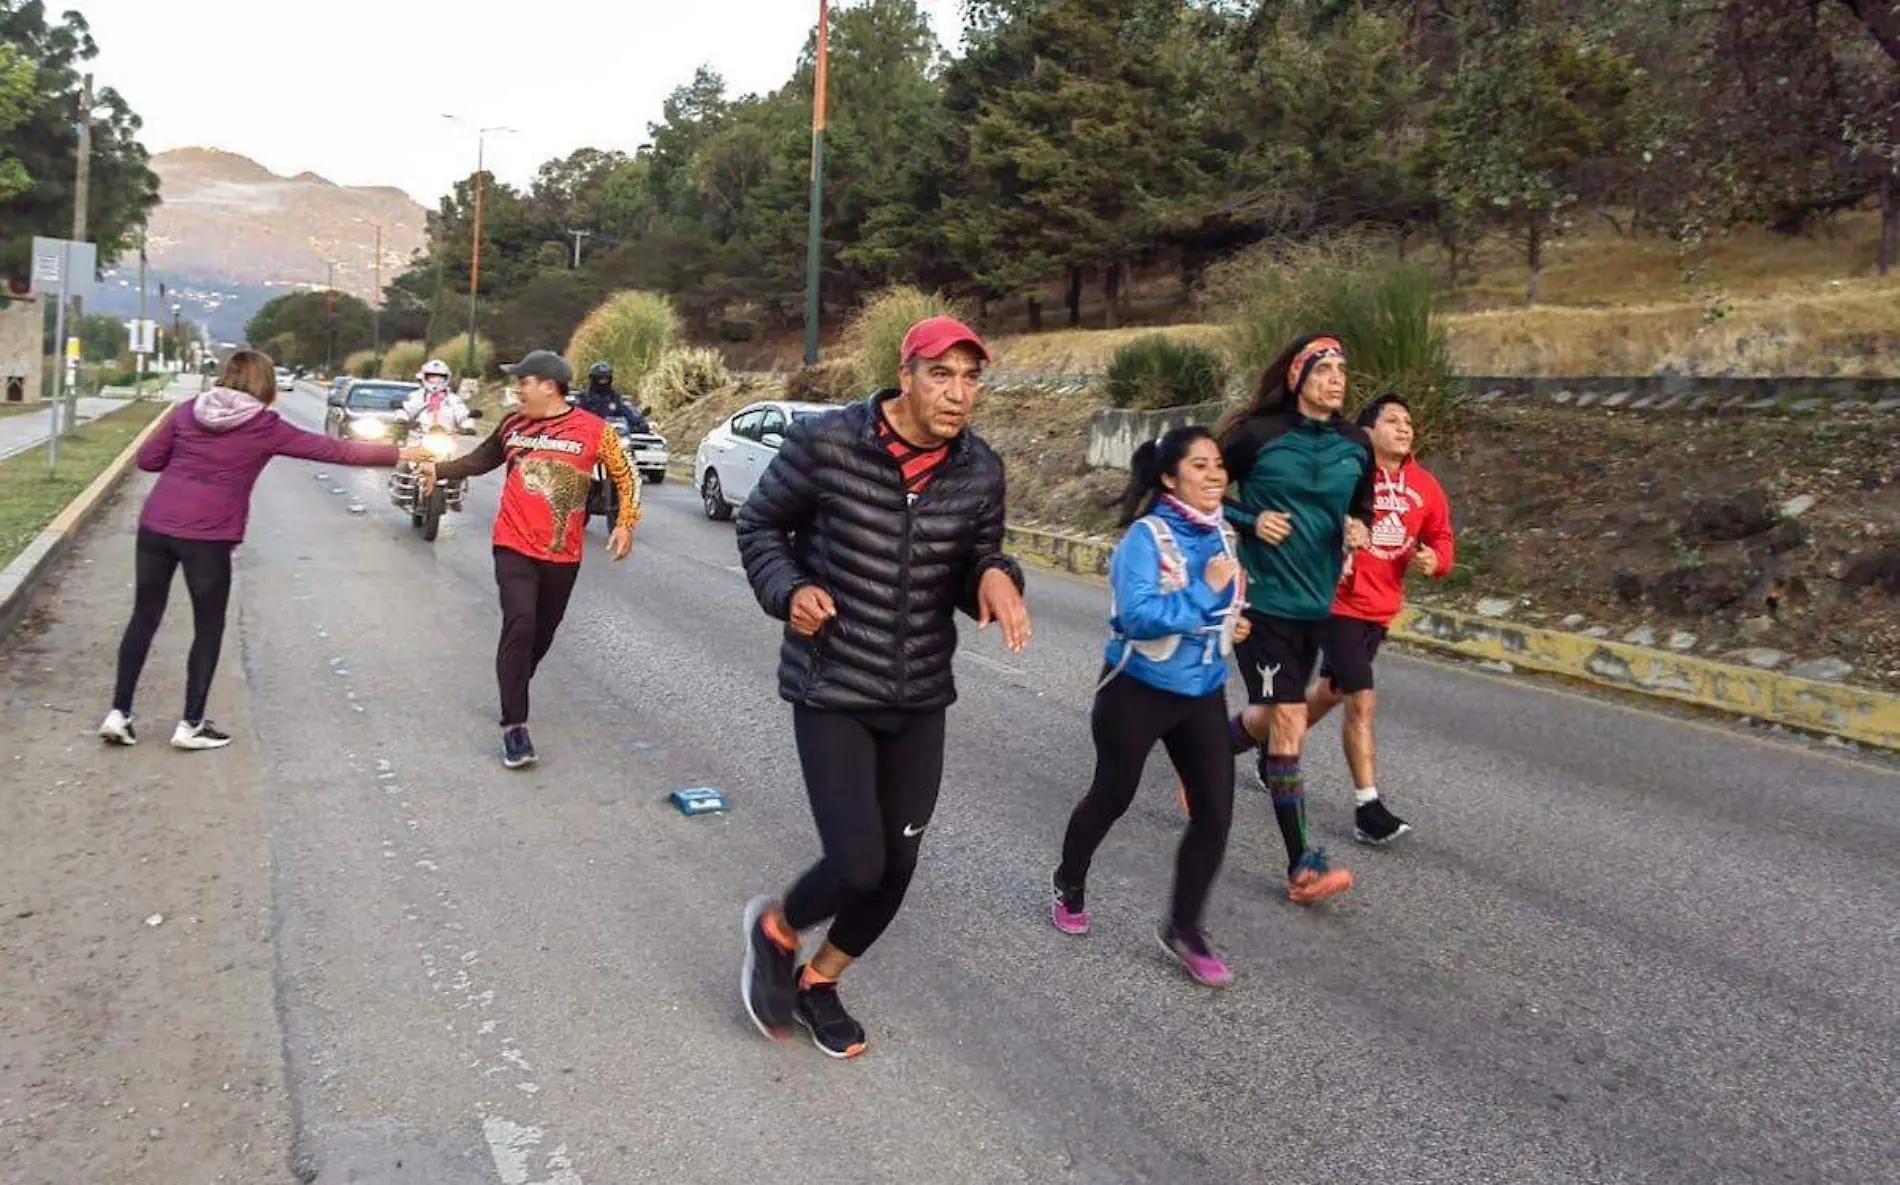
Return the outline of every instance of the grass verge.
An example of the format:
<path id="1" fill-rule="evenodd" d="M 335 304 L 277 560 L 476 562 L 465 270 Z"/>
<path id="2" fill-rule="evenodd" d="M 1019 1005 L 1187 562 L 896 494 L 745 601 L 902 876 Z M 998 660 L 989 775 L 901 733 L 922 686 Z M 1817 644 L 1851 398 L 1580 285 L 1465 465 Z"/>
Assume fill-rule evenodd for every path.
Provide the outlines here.
<path id="1" fill-rule="evenodd" d="M 171 404 L 160 401 L 135 402 L 100 419 L 83 424 L 76 433 L 61 440 L 57 474 L 49 477 L 46 443 L 0 462 L 0 568 L 13 561 L 34 538 L 117 457 L 150 421 L 169 410 Z"/>

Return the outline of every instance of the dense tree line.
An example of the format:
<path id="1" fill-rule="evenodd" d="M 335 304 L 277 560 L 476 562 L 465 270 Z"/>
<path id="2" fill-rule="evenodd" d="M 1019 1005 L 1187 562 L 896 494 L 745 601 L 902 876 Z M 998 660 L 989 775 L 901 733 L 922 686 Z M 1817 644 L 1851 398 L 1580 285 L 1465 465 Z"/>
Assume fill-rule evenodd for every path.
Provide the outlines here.
<path id="1" fill-rule="evenodd" d="M 1799 235 L 1838 212 L 1876 202 L 1886 211 L 1880 265 L 1893 265 L 1900 226 L 1900 5 L 1873 0 L 968 0 L 962 54 L 948 56 L 913 0 L 865 0 L 835 13 L 830 34 L 830 123 L 823 228 L 822 300 L 835 311 L 892 281 L 944 288 L 984 304 L 1015 301 L 1039 325 L 1050 302 L 1073 324 L 1092 285 L 1114 322 L 1133 270 L 1175 266 L 1189 287 L 1209 262 L 1266 237 L 1314 238 L 1347 226 L 1384 228 L 1401 251 L 1436 243 L 1457 281 L 1475 244 L 1504 235 L 1520 248 L 1530 300 L 1547 247 L 1586 219 L 1604 218 L 1622 234 L 1668 236 L 1688 249 L 1712 232 L 1747 223 Z M 545 165 L 525 192 L 485 178 L 481 320 L 503 349 L 557 341 L 602 294 L 630 286 L 666 291 L 697 330 L 733 340 L 798 324 L 803 287 L 815 40 L 781 88 L 738 97 L 705 68 L 677 89 L 635 155 L 585 149 Z M 470 177 L 431 213 L 429 255 L 392 288 L 387 334 L 437 340 L 464 326 L 474 182 Z"/>
<path id="2" fill-rule="evenodd" d="M 68 10 L 50 22 L 44 0 L 0 0 L 0 274 L 7 282 L 0 289 L 24 290 L 30 273 L 32 237 L 71 235 L 78 159 L 77 123 L 80 117 L 83 76 L 99 49 L 82 14 Z M 147 166 L 148 154 L 139 141 L 140 120 L 113 87 L 99 85 L 93 97 L 87 235 L 96 245 L 98 265 L 106 268 L 132 246 L 159 198 L 157 177 Z"/>

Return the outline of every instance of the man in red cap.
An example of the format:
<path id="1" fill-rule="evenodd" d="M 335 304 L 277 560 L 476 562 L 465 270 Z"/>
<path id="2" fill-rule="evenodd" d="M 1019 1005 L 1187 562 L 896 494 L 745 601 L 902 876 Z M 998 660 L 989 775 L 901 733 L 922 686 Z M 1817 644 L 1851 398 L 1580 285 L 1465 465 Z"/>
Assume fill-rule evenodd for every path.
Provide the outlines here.
<path id="1" fill-rule="evenodd" d="M 902 904 L 937 799 L 944 758 L 946 709 L 956 696 L 951 662 L 959 639 L 954 614 L 959 608 L 985 627 L 996 621 L 1010 650 L 1019 652 L 1031 637 L 1020 566 L 1003 552 L 1005 479 L 1001 460 L 969 427 L 988 354 L 975 332 L 951 317 L 932 317 L 912 327 L 903 342 L 896 388 L 793 426 L 738 516 L 737 542 L 748 579 L 765 612 L 786 622 L 778 670 L 781 696 L 792 704 L 796 744 L 823 854 L 780 899 L 760 896 L 746 906 L 743 1002 L 757 1026 L 775 1040 L 802 1024 L 820 1050 L 833 1057 L 852 1058 L 865 1048 L 865 1031 L 838 1001 L 838 977 L 882 935 Z M 826 940 L 808 963 L 799 966 L 800 932 L 830 921 Z"/>

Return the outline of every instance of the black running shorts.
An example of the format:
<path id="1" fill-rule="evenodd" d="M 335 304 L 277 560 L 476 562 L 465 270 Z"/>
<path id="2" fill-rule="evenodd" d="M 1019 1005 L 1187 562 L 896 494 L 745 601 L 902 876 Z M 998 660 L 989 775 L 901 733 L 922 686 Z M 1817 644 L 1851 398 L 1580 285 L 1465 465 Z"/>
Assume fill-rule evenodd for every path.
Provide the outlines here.
<path id="1" fill-rule="evenodd" d="M 1387 627 L 1359 619 L 1337 616 L 1327 621 L 1322 638 L 1323 662 L 1318 673 L 1321 680 L 1329 680 L 1340 694 L 1347 695 L 1374 690 L 1374 660 L 1387 634 Z"/>
<path id="2" fill-rule="evenodd" d="M 1236 647 L 1235 655 L 1250 704 L 1303 704 L 1306 700 L 1307 688 L 1317 662 L 1326 620 L 1306 621 L 1271 616 L 1249 608 L 1244 613 L 1251 626 L 1251 634 Z"/>

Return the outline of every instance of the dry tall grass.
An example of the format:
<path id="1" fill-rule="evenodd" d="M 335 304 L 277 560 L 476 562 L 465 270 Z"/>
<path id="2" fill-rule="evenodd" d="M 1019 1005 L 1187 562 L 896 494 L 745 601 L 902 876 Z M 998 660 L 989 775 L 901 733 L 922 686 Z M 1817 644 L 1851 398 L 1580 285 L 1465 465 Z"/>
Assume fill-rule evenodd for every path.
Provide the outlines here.
<path id="1" fill-rule="evenodd" d="M 1828 293 L 1776 295 L 1757 299 L 1602 308 L 1541 306 L 1454 315 L 1448 319 L 1454 364 L 1466 374 L 1575 376 L 1674 373 L 1694 374 L 1864 376 L 1900 374 L 1900 279 L 1886 281 L 1838 281 Z"/>

